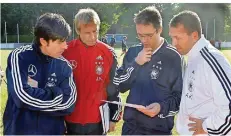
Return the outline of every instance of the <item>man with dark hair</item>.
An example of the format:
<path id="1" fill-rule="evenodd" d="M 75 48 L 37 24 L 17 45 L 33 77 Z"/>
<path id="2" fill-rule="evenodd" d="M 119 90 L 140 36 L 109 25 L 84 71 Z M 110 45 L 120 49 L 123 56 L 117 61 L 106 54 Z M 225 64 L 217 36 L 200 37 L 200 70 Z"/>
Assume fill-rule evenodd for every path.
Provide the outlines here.
<path id="1" fill-rule="evenodd" d="M 221 40 L 218 40 L 218 49 L 221 50 L 221 42 L 222 44 Z"/>
<path id="2" fill-rule="evenodd" d="M 71 31 L 70 27 L 61 15 L 50 13 L 46 13 L 38 18 L 37 22 L 34 29 L 35 42 L 31 45 L 26 45 L 16 49 L 11 52 L 8 58 L 6 71 L 8 96 L 7 104 L 4 112 L 3 121 L 4 129 L 2 134 L 7 135 L 63 135 L 65 131 L 64 120 L 64 115 L 70 114 L 73 110 L 77 95 L 75 85 L 73 81 L 73 76 L 71 66 L 68 61 L 61 56 L 61 55 L 67 47 L 66 40 Z"/>
<path id="3" fill-rule="evenodd" d="M 102 42 L 106 44 L 108 44 L 107 40 L 107 36 L 106 35 L 102 38 Z"/>
<path id="4" fill-rule="evenodd" d="M 125 54 L 126 54 L 127 48 L 127 36 L 123 36 L 122 43 L 122 52 L 120 56 L 120 57 Z"/>
<path id="5" fill-rule="evenodd" d="M 114 36 L 113 34 L 110 40 L 110 45 L 113 49 L 114 48 L 116 41 Z"/>
<path id="6" fill-rule="evenodd" d="M 101 100 L 121 101 L 116 87 L 113 83 L 115 72 L 117 65 L 117 59 L 113 48 L 102 42 L 98 40 L 98 35 L 100 27 L 100 20 L 98 15 L 93 9 L 88 8 L 84 9 L 80 9 L 75 17 L 75 23 L 76 33 L 78 34 L 78 38 L 73 40 L 68 43 L 68 49 L 63 53 L 64 57 L 72 63 L 75 83 L 77 87 L 78 97 L 74 111 L 71 115 L 66 116 L 66 120 L 67 132 L 68 135 L 102 135 L 105 122 L 106 121 L 101 119 L 99 107 L 106 103 Z M 121 106 L 109 104 L 110 119 L 109 126 L 109 131 L 114 131 L 116 123 L 119 121 L 122 110 Z M 105 134 L 107 130 L 105 130 Z"/>
<path id="7" fill-rule="evenodd" d="M 137 14 L 135 16 L 134 20 L 138 37 L 143 45 L 138 45 L 129 49 L 124 58 L 122 67 L 118 70 L 114 80 L 114 84 L 118 85 L 119 90 L 123 93 L 130 89 L 130 92 L 127 98 L 127 103 L 142 105 L 145 108 L 136 108 L 125 107 L 124 115 L 123 116 L 124 122 L 122 130 L 122 135 L 140 135 L 144 134 L 153 135 L 170 135 L 174 124 L 174 116 L 178 111 L 180 102 L 182 86 L 181 57 L 173 47 L 167 43 L 167 42 L 164 38 L 160 37 L 162 30 L 162 19 L 158 10 L 155 7 L 151 6 L 142 10 Z"/>
<path id="8" fill-rule="evenodd" d="M 181 101 L 180 108 L 176 123 L 177 130 L 180 135 L 198 135 L 202 134 L 217 135 L 231 135 L 231 124 L 230 126 L 231 118 L 231 113 L 230 115 L 231 107 L 231 67 L 228 61 L 220 51 L 213 47 L 209 41 L 205 39 L 204 35 L 202 35 L 201 26 L 201 22 L 199 16 L 195 12 L 189 11 L 183 11 L 176 15 L 172 18 L 169 24 L 170 29 L 168 34 L 171 36 L 173 45 L 175 45 L 178 51 L 182 55 L 187 55 L 187 63 L 184 75 L 182 99 Z"/>

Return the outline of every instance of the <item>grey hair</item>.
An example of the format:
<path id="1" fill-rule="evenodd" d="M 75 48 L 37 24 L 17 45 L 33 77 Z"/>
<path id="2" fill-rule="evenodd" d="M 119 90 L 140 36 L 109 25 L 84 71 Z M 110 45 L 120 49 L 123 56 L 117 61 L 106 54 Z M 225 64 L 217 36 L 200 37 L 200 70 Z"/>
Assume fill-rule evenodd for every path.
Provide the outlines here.
<path id="1" fill-rule="evenodd" d="M 154 28 L 158 29 L 162 27 L 162 18 L 160 13 L 156 8 L 155 6 L 149 6 L 144 9 L 140 11 L 138 11 L 140 12 L 134 15 L 134 20 L 135 24 L 140 24 L 147 25 L 152 24 Z"/>
<path id="2" fill-rule="evenodd" d="M 74 20 L 76 33 L 79 34 L 80 26 L 80 24 L 84 24 L 95 23 L 97 26 L 97 30 L 99 30 L 100 26 L 100 19 L 98 15 L 93 9 L 87 8 L 85 9 L 80 9 L 76 15 L 75 14 L 75 18 Z"/>

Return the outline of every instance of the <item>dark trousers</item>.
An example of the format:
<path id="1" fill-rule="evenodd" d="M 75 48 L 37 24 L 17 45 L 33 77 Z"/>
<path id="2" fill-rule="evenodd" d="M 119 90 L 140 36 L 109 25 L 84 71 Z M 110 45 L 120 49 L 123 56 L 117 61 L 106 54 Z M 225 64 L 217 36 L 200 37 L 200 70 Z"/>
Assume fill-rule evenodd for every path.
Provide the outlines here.
<path id="1" fill-rule="evenodd" d="M 166 132 L 150 129 L 144 128 L 137 125 L 131 124 L 133 123 L 124 122 L 122 129 L 122 135 L 171 135 L 171 132 Z"/>
<path id="2" fill-rule="evenodd" d="M 103 130 L 102 123 L 91 123 L 83 125 L 78 123 L 74 123 L 66 122 L 67 131 L 67 135 L 101 135 L 103 134 Z"/>

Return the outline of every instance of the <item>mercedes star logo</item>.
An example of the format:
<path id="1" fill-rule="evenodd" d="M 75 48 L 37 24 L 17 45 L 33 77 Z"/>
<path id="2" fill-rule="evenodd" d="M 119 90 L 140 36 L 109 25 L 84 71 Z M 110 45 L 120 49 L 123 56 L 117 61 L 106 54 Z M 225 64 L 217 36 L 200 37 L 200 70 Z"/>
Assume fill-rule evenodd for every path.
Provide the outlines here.
<path id="1" fill-rule="evenodd" d="M 70 60 L 71 66 L 72 64 L 72 69 L 75 69 L 77 66 L 77 62 L 74 60 Z"/>
<path id="2" fill-rule="evenodd" d="M 31 77 L 35 76 L 37 74 L 37 70 L 35 66 L 31 64 L 30 64 L 28 68 L 28 75 Z"/>

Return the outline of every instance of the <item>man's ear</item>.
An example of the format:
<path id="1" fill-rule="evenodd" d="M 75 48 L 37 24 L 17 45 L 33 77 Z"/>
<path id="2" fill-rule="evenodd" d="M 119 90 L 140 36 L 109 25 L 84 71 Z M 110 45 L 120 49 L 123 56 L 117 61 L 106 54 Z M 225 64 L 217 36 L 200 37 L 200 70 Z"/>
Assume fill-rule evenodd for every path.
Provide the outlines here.
<path id="1" fill-rule="evenodd" d="M 199 35 L 197 31 L 193 31 L 195 32 L 191 32 L 193 33 L 191 34 L 194 41 L 197 41 L 199 39 Z"/>
<path id="2" fill-rule="evenodd" d="M 163 28 L 161 26 L 157 31 L 158 34 L 161 34 L 163 30 Z"/>
<path id="3" fill-rule="evenodd" d="M 40 40 L 41 46 L 45 46 L 48 45 L 48 42 L 43 38 L 38 39 Z"/>

